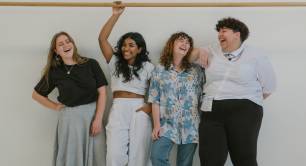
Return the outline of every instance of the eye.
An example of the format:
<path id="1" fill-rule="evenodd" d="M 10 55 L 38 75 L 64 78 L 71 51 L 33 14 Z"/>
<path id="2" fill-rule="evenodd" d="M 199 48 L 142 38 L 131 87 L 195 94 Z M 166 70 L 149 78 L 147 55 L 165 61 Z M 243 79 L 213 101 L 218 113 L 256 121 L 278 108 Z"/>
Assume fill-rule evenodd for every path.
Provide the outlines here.
<path id="1" fill-rule="evenodd" d="M 129 47 L 135 47 L 135 44 L 129 44 Z"/>

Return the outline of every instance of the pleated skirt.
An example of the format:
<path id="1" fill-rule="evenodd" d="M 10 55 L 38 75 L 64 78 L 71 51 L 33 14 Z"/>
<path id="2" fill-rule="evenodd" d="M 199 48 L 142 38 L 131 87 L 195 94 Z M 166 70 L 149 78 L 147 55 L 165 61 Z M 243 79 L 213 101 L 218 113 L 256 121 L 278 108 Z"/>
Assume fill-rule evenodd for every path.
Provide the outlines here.
<path id="1" fill-rule="evenodd" d="M 106 148 L 105 132 L 105 128 L 102 126 L 102 132 L 98 135 L 94 137 L 90 136 L 90 129 L 91 123 L 94 117 L 96 108 L 96 102 L 90 104 L 73 107 L 67 107 L 60 111 L 57 128 L 55 141 L 53 165 L 56 166 L 105 166 Z"/>

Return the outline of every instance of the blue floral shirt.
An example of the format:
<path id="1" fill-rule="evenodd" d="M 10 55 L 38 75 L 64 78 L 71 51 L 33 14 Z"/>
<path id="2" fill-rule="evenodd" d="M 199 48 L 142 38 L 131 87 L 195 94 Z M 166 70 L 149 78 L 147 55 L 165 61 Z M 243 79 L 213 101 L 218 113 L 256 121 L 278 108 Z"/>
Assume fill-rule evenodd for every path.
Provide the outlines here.
<path id="1" fill-rule="evenodd" d="M 204 71 L 199 67 L 194 65 L 190 69 L 179 72 L 174 70 L 173 66 L 170 66 L 169 70 L 165 70 L 164 66 L 158 65 L 153 71 L 150 84 L 148 102 L 158 104 L 160 108 L 160 124 L 161 128 L 160 135 L 161 136 L 168 138 L 177 144 L 198 143 L 198 127 L 200 119 L 199 116 L 199 108 L 201 99 L 202 89 L 204 81 Z"/>

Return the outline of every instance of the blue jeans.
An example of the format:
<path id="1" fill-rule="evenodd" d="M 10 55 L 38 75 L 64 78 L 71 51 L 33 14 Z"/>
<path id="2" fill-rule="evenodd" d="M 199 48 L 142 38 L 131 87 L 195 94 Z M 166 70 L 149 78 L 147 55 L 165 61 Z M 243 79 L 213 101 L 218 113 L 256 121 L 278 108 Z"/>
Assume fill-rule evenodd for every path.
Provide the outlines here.
<path id="1" fill-rule="evenodd" d="M 171 140 L 165 137 L 161 137 L 153 142 L 151 153 L 151 157 L 152 165 L 155 166 L 170 166 L 169 160 L 169 156 L 172 148 L 174 144 Z M 190 143 L 188 144 L 178 144 L 176 165 L 179 166 L 192 166 L 193 160 L 193 158 L 197 145 L 196 143 Z"/>

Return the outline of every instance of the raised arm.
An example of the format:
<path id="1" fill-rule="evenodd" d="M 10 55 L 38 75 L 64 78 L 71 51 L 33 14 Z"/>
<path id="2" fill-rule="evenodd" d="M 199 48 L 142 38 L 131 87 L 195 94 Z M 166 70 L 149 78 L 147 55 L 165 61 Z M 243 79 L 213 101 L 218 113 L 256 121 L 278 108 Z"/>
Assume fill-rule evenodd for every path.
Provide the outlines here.
<path id="1" fill-rule="evenodd" d="M 104 25 L 101 30 L 99 36 L 99 43 L 101 51 L 107 62 L 108 63 L 109 63 L 111 59 L 113 54 L 113 50 L 112 47 L 108 41 L 108 38 L 113 28 L 120 16 L 123 12 L 125 7 L 123 3 L 120 2 L 122 1 L 115 1 L 113 4 L 112 11 L 112 15 Z"/>

